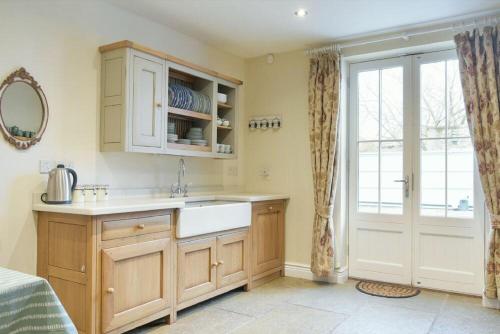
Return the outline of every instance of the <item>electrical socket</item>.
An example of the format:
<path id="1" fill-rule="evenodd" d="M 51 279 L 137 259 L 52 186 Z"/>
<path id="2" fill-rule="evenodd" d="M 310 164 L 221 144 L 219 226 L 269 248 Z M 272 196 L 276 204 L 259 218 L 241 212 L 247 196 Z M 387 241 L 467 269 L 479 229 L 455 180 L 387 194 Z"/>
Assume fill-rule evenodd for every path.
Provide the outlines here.
<path id="1" fill-rule="evenodd" d="M 58 165 L 61 164 L 68 168 L 73 168 L 73 162 L 71 161 L 66 161 L 58 160 L 54 161 L 48 160 L 40 160 L 39 163 L 39 173 L 42 174 L 47 174 L 54 168 Z"/>
<path id="2" fill-rule="evenodd" d="M 270 176 L 270 169 L 267 167 L 262 167 L 259 171 L 259 176 L 261 176 L 263 178 L 269 178 Z"/>
<path id="3" fill-rule="evenodd" d="M 48 160 L 40 160 L 39 163 L 39 173 L 42 174 L 48 174 L 53 167 L 53 162 Z"/>
<path id="4" fill-rule="evenodd" d="M 238 176 L 238 167 L 236 166 L 232 166 L 228 167 L 228 176 Z"/>

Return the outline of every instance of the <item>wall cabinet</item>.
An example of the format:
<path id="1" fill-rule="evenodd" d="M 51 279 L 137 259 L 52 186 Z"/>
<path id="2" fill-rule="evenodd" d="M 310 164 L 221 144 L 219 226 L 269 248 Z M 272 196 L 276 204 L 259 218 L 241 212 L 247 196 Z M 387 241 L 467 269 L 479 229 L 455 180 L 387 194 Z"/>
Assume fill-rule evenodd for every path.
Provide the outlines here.
<path id="1" fill-rule="evenodd" d="M 165 90 L 165 62 L 143 54 L 132 52 L 132 89 L 131 103 L 132 113 L 132 146 L 137 147 L 144 147 L 157 148 L 160 153 L 162 146 L 164 117 L 163 94 Z"/>
<path id="2" fill-rule="evenodd" d="M 252 209 L 252 280 L 256 283 L 252 286 L 260 285 L 258 284 L 266 281 L 265 278 L 272 278 L 284 274 L 284 201 L 272 201 L 268 202 L 262 202 L 254 203 Z"/>
<path id="3" fill-rule="evenodd" d="M 238 87 L 243 82 L 169 55 L 128 41 L 124 41 L 100 47 L 101 56 L 101 98 L 100 135 L 101 151 L 134 152 L 220 158 L 236 158 L 238 122 Z M 230 121 L 230 126 L 217 125 L 217 117 Z M 218 93 L 226 94 L 227 99 L 226 103 L 218 103 Z M 220 152 L 221 146 L 216 144 L 223 144 L 226 149 L 230 147 L 230 151 Z M 206 140 L 206 145 L 195 140 Z"/>

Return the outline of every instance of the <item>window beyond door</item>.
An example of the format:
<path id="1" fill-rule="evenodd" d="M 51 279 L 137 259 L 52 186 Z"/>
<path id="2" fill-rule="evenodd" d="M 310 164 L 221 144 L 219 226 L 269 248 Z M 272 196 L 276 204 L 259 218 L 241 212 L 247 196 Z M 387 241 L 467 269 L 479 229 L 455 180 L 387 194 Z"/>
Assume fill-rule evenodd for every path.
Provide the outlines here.
<path id="1" fill-rule="evenodd" d="M 403 198 L 402 183 L 393 181 L 403 179 L 403 66 L 387 68 L 358 72 L 358 138 L 357 142 L 358 148 L 358 211 L 368 213 L 403 214 Z"/>
<path id="2" fill-rule="evenodd" d="M 457 218 L 473 218 L 474 208 L 474 178 L 473 153 L 465 111 L 459 73 L 458 62 L 455 58 L 434 62 L 419 64 L 420 86 L 420 189 L 420 216 L 452 217 Z"/>

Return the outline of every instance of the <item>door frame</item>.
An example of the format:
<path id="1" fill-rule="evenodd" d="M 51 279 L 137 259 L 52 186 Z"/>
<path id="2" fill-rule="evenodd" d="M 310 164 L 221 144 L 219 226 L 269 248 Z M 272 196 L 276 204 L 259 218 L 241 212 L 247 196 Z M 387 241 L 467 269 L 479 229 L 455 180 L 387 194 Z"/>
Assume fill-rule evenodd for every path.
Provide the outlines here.
<path id="1" fill-rule="evenodd" d="M 411 58 L 402 56 L 373 60 L 365 62 L 349 64 L 349 96 L 348 117 L 350 126 L 348 126 L 348 154 L 349 158 L 348 187 L 348 217 L 349 221 L 348 232 L 349 241 L 352 227 L 352 223 L 355 219 L 363 229 L 374 229 L 372 221 L 382 226 L 384 231 L 389 232 L 399 233 L 406 244 L 411 245 L 411 220 L 412 204 L 411 197 L 402 196 L 403 215 L 360 213 L 352 207 L 357 204 L 358 171 L 357 167 L 358 161 L 357 149 L 358 141 L 358 112 L 352 112 L 357 106 L 358 89 L 354 94 L 350 88 L 357 85 L 357 76 L 351 73 L 364 70 L 399 67 L 403 67 L 403 115 L 404 119 L 403 134 L 403 177 L 411 174 L 412 159 L 411 150 L 411 136 L 407 135 L 411 133 L 412 86 L 412 67 Z M 368 262 L 365 269 L 358 269 L 358 273 L 369 272 L 372 279 L 410 285 L 412 270 L 411 246 L 409 246 L 400 265 L 387 263 L 388 272 L 382 273 L 370 268 Z M 349 277 L 353 271 L 353 254 L 356 255 L 355 250 L 348 241 L 349 266 L 348 264 Z M 380 199 L 380 178 L 379 181 L 379 201 Z M 380 159 L 379 161 L 379 172 L 380 170 Z M 379 138 L 378 142 L 382 142 Z"/>
<path id="2" fill-rule="evenodd" d="M 348 172 L 346 176 L 348 194 L 347 199 L 347 247 L 347 263 L 349 275 L 351 277 L 352 249 L 350 241 L 351 225 L 353 218 L 353 205 L 357 205 L 357 190 L 353 192 L 353 188 L 357 186 L 357 169 L 351 168 L 357 165 L 357 154 L 353 154 L 353 150 L 357 145 L 357 113 L 352 112 L 353 105 L 357 104 L 356 97 L 351 88 L 357 81 L 351 70 L 352 66 L 363 66 L 360 64 L 370 64 L 397 59 L 404 57 L 408 58 L 411 64 L 410 74 L 411 78 L 410 88 L 413 98 L 409 107 L 411 115 L 409 122 L 405 118 L 405 130 L 409 125 L 411 138 L 407 140 L 404 147 L 410 146 L 411 165 L 410 174 L 410 199 L 411 249 L 410 284 L 415 285 L 416 260 L 415 241 L 416 215 L 419 208 L 415 199 L 420 195 L 420 191 L 414 191 L 419 185 L 419 168 L 415 167 L 419 160 L 419 153 L 413 146 L 419 142 L 419 127 L 420 119 L 415 114 L 419 109 L 419 89 L 416 89 L 418 83 L 417 76 L 417 57 L 434 57 L 438 58 L 450 54 L 456 55 L 455 48 L 450 48 L 450 44 L 443 44 L 442 48 L 437 48 L 429 46 L 412 50 L 417 52 L 412 54 L 391 52 L 378 57 L 371 55 L 360 57 L 354 56 L 345 58 L 342 63 L 347 67 L 345 71 L 347 80 L 343 81 L 346 85 L 346 102 L 345 107 L 349 124 L 345 128 L 347 136 L 347 166 Z M 484 196 L 481 190 L 480 181 L 476 163 L 475 162 L 474 175 L 474 222 L 479 225 L 477 251 L 481 252 L 480 270 L 478 270 L 480 287 L 463 292 L 475 295 L 481 295 L 484 287 L 485 252 L 485 229 L 484 224 L 486 215 L 484 201 Z M 438 289 L 449 291 L 456 291 L 453 286 L 449 288 L 443 286 Z M 459 222 L 456 227 L 468 228 Z M 354 184 L 351 178 L 356 181 Z M 369 65 L 364 65 L 369 69 Z M 354 128 L 351 124 L 356 124 Z"/>
<path id="3" fill-rule="evenodd" d="M 413 151 L 414 167 L 414 176 L 413 185 L 416 190 L 412 192 L 414 206 L 412 214 L 412 246 L 414 250 L 412 254 L 412 286 L 429 287 L 440 290 L 473 294 L 481 294 L 484 287 L 484 261 L 485 257 L 484 250 L 484 196 L 482 192 L 475 153 L 474 158 L 473 180 L 474 208 L 472 220 L 467 218 L 420 216 L 420 157 L 419 151 L 420 141 L 420 117 L 413 117 L 412 141 L 414 145 Z M 477 272 L 478 277 L 471 279 L 469 286 L 465 286 L 461 283 L 453 283 L 426 278 L 418 275 L 422 271 L 419 267 L 420 260 L 419 243 L 419 233 L 440 234 L 444 227 L 450 236 L 466 238 L 470 235 L 470 230 L 474 229 L 475 223 L 479 225 L 475 242 L 475 251 L 480 252 L 479 268 Z M 456 49 L 417 54 L 412 56 L 413 85 L 415 97 L 413 101 L 413 111 L 415 116 L 420 116 L 420 89 L 416 89 L 420 84 L 420 73 L 419 68 L 420 64 L 436 62 L 457 58 Z M 462 273 L 456 273 L 453 275 L 465 275 Z"/>

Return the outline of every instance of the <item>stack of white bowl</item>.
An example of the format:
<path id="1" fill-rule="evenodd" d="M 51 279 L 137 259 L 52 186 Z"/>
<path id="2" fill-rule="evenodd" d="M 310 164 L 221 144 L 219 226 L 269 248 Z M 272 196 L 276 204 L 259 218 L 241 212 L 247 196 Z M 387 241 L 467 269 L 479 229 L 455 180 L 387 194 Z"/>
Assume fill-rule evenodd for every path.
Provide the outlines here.
<path id="1" fill-rule="evenodd" d="M 194 145 L 202 146 L 206 146 L 208 145 L 208 141 L 204 139 L 203 138 L 203 131 L 201 128 L 193 127 L 191 127 L 186 136 L 191 142 Z"/>
<path id="2" fill-rule="evenodd" d="M 167 142 L 172 143 L 173 143 L 177 142 L 178 138 L 178 136 L 176 133 L 176 124 L 171 122 L 168 123 L 167 132 Z"/>

